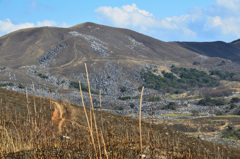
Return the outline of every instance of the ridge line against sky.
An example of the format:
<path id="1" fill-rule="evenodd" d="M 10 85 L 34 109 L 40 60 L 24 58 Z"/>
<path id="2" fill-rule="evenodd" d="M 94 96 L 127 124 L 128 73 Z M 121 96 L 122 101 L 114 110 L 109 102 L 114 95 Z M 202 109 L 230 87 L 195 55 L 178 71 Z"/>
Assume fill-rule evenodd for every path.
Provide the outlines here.
<path id="1" fill-rule="evenodd" d="M 230 42 L 240 38 L 240 0 L 205 0 L 201 1 L 183 0 L 182 1 L 176 0 L 130 0 L 126 1 L 104 0 L 91 0 L 85 1 L 79 0 L 77 1 L 73 0 L 68 2 L 64 1 L 49 0 L 23 0 L 19 1 L 9 0 L 0 0 L 0 36 L 4 35 L 13 31 L 25 28 L 46 26 L 67 27 L 90 21 L 96 23 L 116 27 L 127 28 L 153 37 L 165 41 L 221 41 Z"/>

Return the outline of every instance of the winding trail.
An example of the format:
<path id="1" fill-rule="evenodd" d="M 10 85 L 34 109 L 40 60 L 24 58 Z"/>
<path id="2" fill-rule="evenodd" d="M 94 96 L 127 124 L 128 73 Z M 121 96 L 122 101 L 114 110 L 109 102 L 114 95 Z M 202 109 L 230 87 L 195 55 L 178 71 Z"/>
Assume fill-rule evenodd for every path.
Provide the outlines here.
<path id="1" fill-rule="evenodd" d="M 76 125 L 82 129 L 86 130 L 87 132 L 88 130 L 88 128 L 87 127 L 80 124 L 76 121 L 77 117 L 77 115 L 75 111 L 73 111 L 75 110 L 70 108 L 72 107 L 66 107 L 57 102 L 52 102 L 54 105 L 54 109 L 55 109 L 52 116 L 51 120 L 54 121 L 59 121 L 58 126 L 59 133 L 63 132 L 62 131 L 62 127 L 65 121 L 69 122 Z"/>

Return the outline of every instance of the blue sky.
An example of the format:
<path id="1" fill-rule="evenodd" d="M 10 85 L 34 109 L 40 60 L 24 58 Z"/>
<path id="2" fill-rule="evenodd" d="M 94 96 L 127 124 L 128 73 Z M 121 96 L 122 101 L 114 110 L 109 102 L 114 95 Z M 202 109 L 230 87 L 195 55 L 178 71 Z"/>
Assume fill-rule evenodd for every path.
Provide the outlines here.
<path id="1" fill-rule="evenodd" d="M 70 1 L 56 0 L 0 0 L 0 36 L 22 28 L 47 26 L 62 27 L 67 27 L 86 22 L 91 22 L 116 27 L 127 28 L 153 37 L 165 41 L 224 41 L 229 42 L 240 38 L 240 0 L 184 0 L 83 0 L 68 0 Z"/>

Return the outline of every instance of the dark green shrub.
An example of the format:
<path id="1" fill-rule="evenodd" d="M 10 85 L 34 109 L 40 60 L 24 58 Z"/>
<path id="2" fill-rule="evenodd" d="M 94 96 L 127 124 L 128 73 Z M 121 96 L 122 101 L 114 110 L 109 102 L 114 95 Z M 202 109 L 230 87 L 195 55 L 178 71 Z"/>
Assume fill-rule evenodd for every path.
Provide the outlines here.
<path id="1" fill-rule="evenodd" d="M 218 116 L 224 115 L 223 114 L 223 113 L 219 111 L 215 114 Z"/>
<path id="2" fill-rule="evenodd" d="M 43 79 L 48 79 L 48 76 L 45 75 L 41 73 L 38 73 L 38 76 Z"/>
<path id="3" fill-rule="evenodd" d="M 143 86 L 147 88 L 151 88 L 157 90 L 158 90 L 164 93 L 173 93 L 177 92 L 178 93 L 183 92 L 187 90 L 191 90 L 192 88 L 201 87 L 215 87 L 219 85 L 219 80 L 213 77 L 202 71 L 197 70 L 192 68 L 190 69 L 179 67 L 180 68 L 173 66 L 171 68 L 171 73 L 164 71 L 162 71 L 163 76 L 154 74 L 151 70 L 142 70 L 140 74 L 144 82 Z M 178 77 L 175 76 L 177 75 Z"/>
<path id="4" fill-rule="evenodd" d="M 240 129 L 236 129 L 232 126 L 230 124 L 226 130 L 222 132 L 222 138 L 231 138 L 240 140 Z"/>
<path id="5" fill-rule="evenodd" d="M 132 99 L 140 99 L 140 96 L 138 94 L 137 96 L 133 96 Z"/>
<path id="6" fill-rule="evenodd" d="M 14 86 L 14 84 L 12 83 L 0 83 L 0 87 L 10 86 Z"/>
<path id="7" fill-rule="evenodd" d="M 130 103 L 130 107 L 133 108 L 135 107 L 135 104 L 134 103 Z"/>
<path id="8" fill-rule="evenodd" d="M 121 96 L 117 99 L 124 100 L 128 100 L 132 98 L 129 96 L 125 96 L 121 97 Z"/>
<path id="9" fill-rule="evenodd" d="M 200 65 L 200 62 L 195 61 L 194 60 L 193 65 Z"/>
<path id="10" fill-rule="evenodd" d="M 233 103 L 231 104 L 230 105 L 230 109 L 233 109 L 237 107 L 238 106 L 234 103 Z"/>
<path id="11" fill-rule="evenodd" d="M 21 83 L 18 85 L 18 88 L 23 89 L 26 87 Z"/>
<path id="12" fill-rule="evenodd" d="M 79 82 L 71 81 L 70 82 L 69 88 L 74 88 L 79 90 L 80 89 L 79 86 Z M 81 87 L 82 91 L 87 92 L 88 92 L 88 87 L 82 83 L 81 82 Z M 98 94 L 98 92 L 97 91 L 91 90 L 91 93 L 94 94 Z"/>
<path id="13" fill-rule="evenodd" d="M 217 76 L 222 80 L 228 80 L 235 81 L 235 78 L 234 77 L 236 74 L 232 72 L 228 72 L 217 70 L 211 70 L 210 73 L 210 75 L 214 75 Z"/>
<path id="14" fill-rule="evenodd" d="M 178 105 L 174 102 L 168 102 L 170 103 L 161 109 L 165 110 L 167 109 L 176 110 L 177 106 Z"/>
<path id="15" fill-rule="evenodd" d="M 122 93 L 126 91 L 127 91 L 127 87 L 124 86 L 120 88 L 120 92 L 122 92 Z"/>
<path id="16" fill-rule="evenodd" d="M 240 102 L 240 98 L 236 97 L 232 98 L 230 102 L 232 103 L 236 103 Z"/>
<path id="17" fill-rule="evenodd" d="M 213 99 L 210 97 L 205 97 L 205 98 L 200 100 L 197 104 L 199 105 L 206 106 L 216 106 L 225 105 L 226 103 L 227 102 L 223 99 Z"/>
<path id="18" fill-rule="evenodd" d="M 125 108 L 122 106 L 118 106 L 114 107 L 114 110 L 123 110 Z"/>

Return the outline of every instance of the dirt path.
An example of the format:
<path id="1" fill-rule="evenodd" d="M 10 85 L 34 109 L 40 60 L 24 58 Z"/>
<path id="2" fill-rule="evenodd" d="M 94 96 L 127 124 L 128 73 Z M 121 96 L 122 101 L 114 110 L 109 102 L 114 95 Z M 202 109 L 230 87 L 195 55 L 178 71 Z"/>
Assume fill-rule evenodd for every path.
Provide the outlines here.
<path id="1" fill-rule="evenodd" d="M 68 107 L 58 103 L 59 102 L 53 102 L 54 108 L 55 109 L 52 116 L 52 121 L 54 121 L 58 122 L 58 129 L 60 134 L 62 131 L 63 124 L 66 122 L 70 122 L 72 124 L 70 125 L 75 125 L 87 131 L 88 131 L 88 128 L 82 125 L 77 122 L 78 118 L 77 116 L 77 112 L 73 107 L 69 106 Z"/>
<path id="2" fill-rule="evenodd" d="M 74 51 L 75 49 L 74 53 L 74 57 L 75 55 L 74 59 L 69 62 L 65 64 L 60 66 L 62 69 L 62 67 L 66 67 L 66 66 L 71 64 L 76 60 L 78 56 L 77 55 L 77 50 L 75 42 L 74 44 Z"/>
<path id="3" fill-rule="evenodd" d="M 226 119 L 226 123 L 218 129 L 222 130 L 221 131 L 225 129 L 229 124 L 229 123 Z"/>

